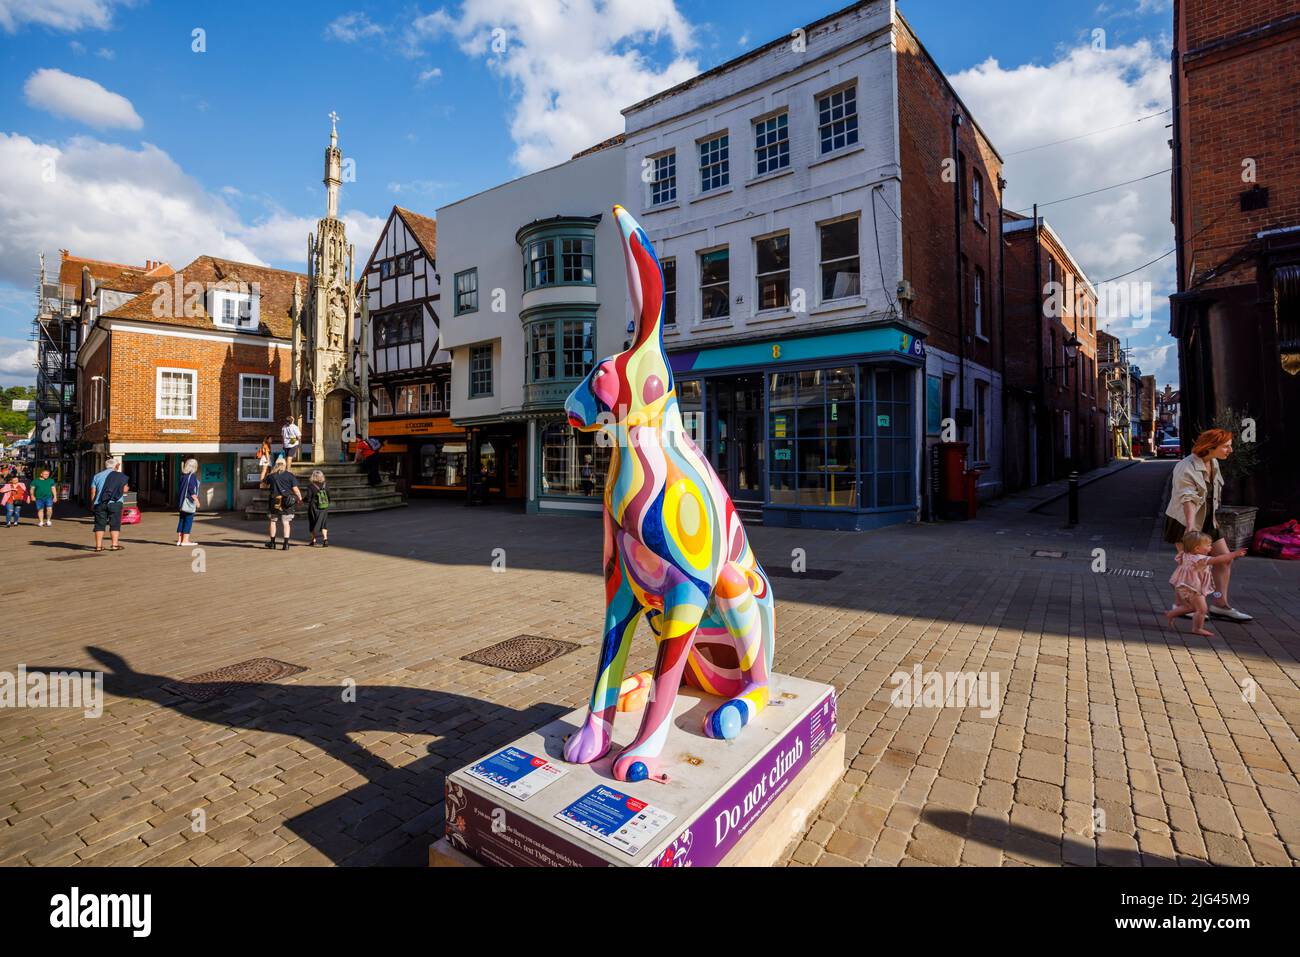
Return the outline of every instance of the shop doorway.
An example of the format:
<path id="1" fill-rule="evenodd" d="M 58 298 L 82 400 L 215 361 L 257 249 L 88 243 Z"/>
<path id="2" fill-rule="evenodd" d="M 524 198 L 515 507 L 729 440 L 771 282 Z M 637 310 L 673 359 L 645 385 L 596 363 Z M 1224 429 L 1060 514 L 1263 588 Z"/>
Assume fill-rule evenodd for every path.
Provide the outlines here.
<path id="1" fill-rule="evenodd" d="M 760 373 L 729 378 L 709 380 L 707 391 L 712 412 L 710 442 L 711 462 L 734 502 L 761 503 L 763 499 L 763 464 L 765 460 L 765 424 L 763 414 L 763 377 Z"/>

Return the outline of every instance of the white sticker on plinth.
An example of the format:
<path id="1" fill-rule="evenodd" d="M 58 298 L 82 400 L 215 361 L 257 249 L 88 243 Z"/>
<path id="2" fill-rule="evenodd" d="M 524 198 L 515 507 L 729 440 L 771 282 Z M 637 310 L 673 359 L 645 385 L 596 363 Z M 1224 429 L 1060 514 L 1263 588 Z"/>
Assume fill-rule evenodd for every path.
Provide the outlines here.
<path id="1" fill-rule="evenodd" d="M 634 857 L 674 820 L 675 815 L 608 787 L 598 786 L 557 813 L 555 817 Z"/>
<path id="2" fill-rule="evenodd" d="M 465 770 L 468 775 L 482 781 L 523 801 L 565 775 L 566 769 L 553 765 L 545 759 L 513 747 L 508 747 Z"/>

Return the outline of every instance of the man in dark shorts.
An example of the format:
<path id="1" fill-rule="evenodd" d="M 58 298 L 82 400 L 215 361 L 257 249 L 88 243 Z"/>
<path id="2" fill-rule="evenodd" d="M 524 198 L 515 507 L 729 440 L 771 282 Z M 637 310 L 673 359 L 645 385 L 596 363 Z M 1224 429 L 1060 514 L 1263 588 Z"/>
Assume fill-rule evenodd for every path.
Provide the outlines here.
<path id="1" fill-rule="evenodd" d="M 90 499 L 94 516 L 95 552 L 103 552 L 103 537 L 106 530 L 110 533 L 110 551 L 122 550 L 123 546 L 119 544 L 119 537 L 124 496 L 130 490 L 126 476 L 120 472 L 120 459 L 111 456 L 106 463 L 106 467 L 92 478 Z"/>
<path id="2" fill-rule="evenodd" d="M 265 547 L 273 549 L 275 545 L 277 519 L 282 526 L 283 532 L 282 550 L 287 550 L 290 546 L 290 533 L 291 523 L 296 513 L 296 508 L 303 498 L 297 479 L 287 466 L 284 460 L 279 459 L 267 479 L 268 497 L 269 538 Z"/>

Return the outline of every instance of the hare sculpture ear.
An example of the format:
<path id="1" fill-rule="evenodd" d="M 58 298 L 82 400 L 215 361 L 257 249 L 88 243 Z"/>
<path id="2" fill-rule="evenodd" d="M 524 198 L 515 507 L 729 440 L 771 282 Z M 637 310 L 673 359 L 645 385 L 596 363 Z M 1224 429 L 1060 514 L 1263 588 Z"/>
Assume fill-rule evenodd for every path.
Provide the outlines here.
<path id="1" fill-rule="evenodd" d="M 638 348 L 652 337 L 659 341 L 662 352 L 662 315 L 664 288 L 662 269 L 649 239 L 637 222 L 622 206 L 615 204 L 613 214 L 620 231 L 627 271 L 629 295 L 632 307 L 635 329 L 632 349 Z"/>

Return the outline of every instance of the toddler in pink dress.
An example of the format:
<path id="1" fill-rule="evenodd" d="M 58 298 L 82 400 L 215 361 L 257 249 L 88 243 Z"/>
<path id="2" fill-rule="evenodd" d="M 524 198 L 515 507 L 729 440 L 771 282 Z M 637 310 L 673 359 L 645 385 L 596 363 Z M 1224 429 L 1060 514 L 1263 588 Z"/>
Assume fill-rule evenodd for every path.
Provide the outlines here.
<path id="1" fill-rule="evenodd" d="M 1212 538 L 1204 532 L 1189 532 L 1183 537 L 1181 550 L 1176 557 L 1176 568 L 1169 581 L 1175 592 L 1175 605 L 1163 615 L 1170 625 L 1174 625 L 1176 619 L 1189 612 L 1193 613 L 1192 634 L 1213 638 L 1214 633 L 1205 628 L 1204 624 L 1208 611 L 1206 597 L 1215 591 L 1211 568 L 1216 565 L 1227 564 L 1248 553 L 1244 548 L 1232 553 L 1211 557 Z"/>

